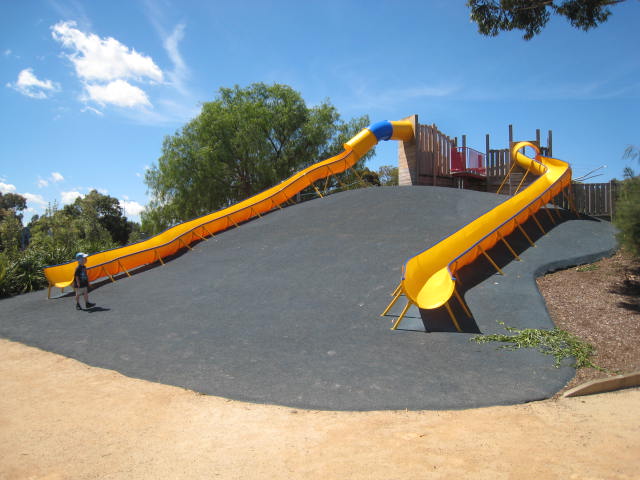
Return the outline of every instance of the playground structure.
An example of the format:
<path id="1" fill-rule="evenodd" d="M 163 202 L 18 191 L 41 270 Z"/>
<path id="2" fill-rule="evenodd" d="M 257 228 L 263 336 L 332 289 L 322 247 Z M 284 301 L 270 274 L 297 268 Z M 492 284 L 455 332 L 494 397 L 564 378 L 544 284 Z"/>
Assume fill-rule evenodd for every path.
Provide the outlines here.
<path id="1" fill-rule="evenodd" d="M 541 228 L 535 214 L 561 192 L 569 199 L 565 191 L 571 184 L 571 171 L 567 163 L 540 155 L 540 146 L 530 142 L 520 142 L 511 149 L 512 167 L 503 180 L 508 181 L 516 164 L 525 170 L 516 191 L 525 186 L 529 173 L 540 176 L 521 192 L 432 247 L 407 260 L 403 267 L 402 279 L 394 294 L 394 298 L 383 314 L 404 294 L 407 298 L 407 304 L 391 329 L 396 329 L 412 304 L 424 309 L 433 309 L 445 306 L 457 330 L 461 331 L 459 325 L 449 306 L 449 299 L 455 295 L 468 316 L 472 316 L 455 287 L 455 272 L 482 255 L 501 271 L 486 252 L 498 242 L 503 242 L 518 260 L 517 255 L 505 238 L 517 229 L 527 236 L 521 225 L 532 217 Z M 392 122 L 382 121 L 364 129 L 346 143 L 342 153 L 304 169 L 278 185 L 225 209 L 180 224 L 144 241 L 91 255 L 87 259 L 87 271 L 91 282 L 107 277 L 114 281 L 115 276 L 154 262 L 159 262 L 198 241 L 203 240 L 229 228 L 278 208 L 290 201 L 303 189 L 312 187 L 321 198 L 322 194 L 315 183 L 347 170 L 381 140 L 399 140 L 401 152 L 416 144 L 417 116 L 404 120 Z M 448 152 L 454 160 L 449 166 L 461 173 L 480 176 L 487 171 L 479 156 L 464 147 Z M 76 261 L 48 267 L 43 270 L 49 283 L 48 298 L 52 287 L 64 288 L 72 284 Z M 526 146 L 535 150 L 535 158 L 526 157 L 521 152 Z"/>
<path id="2" fill-rule="evenodd" d="M 513 145 L 511 152 L 513 160 L 511 171 L 516 164 L 527 170 L 516 192 L 524 182 L 529 173 L 540 177 L 522 191 L 428 249 L 409 259 L 403 266 L 402 280 L 394 293 L 394 298 L 382 314 L 383 317 L 403 294 L 407 297 L 407 303 L 391 329 L 396 329 L 411 306 L 415 305 L 422 309 L 436 309 L 444 305 L 457 330 L 461 330 L 449 304 L 450 298 L 455 295 L 467 315 L 472 316 L 456 288 L 456 272 L 480 256 L 484 256 L 493 266 L 499 274 L 504 273 L 486 252 L 499 242 L 503 243 L 513 255 L 516 260 L 521 260 L 508 242 L 507 237 L 517 229 L 534 245 L 522 226 L 529 218 L 533 218 L 542 233 L 546 233 L 535 215 L 541 208 L 552 202 L 557 195 L 564 193 L 571 202 L 571 197 L 564 192 L 571 184 L 571 171 L 568 164 L 559 160 L 541 156 L 539 148 L 531 142 L 520 142 Z M 535 150 L 535 158 L 530 158 L 521 153 L 527 146 Z M 551 221 L 555 223 L 551 210 L 559 216 L 559 210 L 544 209 Z M 509 179 L 509 171 L 504 179 L 503 184 Z"/>

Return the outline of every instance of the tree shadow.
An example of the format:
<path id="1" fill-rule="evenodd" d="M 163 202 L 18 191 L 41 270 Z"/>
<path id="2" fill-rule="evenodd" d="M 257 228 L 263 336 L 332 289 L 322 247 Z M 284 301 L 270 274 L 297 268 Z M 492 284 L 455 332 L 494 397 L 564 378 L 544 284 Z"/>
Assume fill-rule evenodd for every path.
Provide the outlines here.
<path id="1" fill-rule="evenodd" d="M 627 298 L 617 303 L 619 307 L 632 311 L 640 313 L 640 262 L 635 262 L 630 268 L 625 269 L 624 274 L 625 278 L 620 282 L 609 289 L 609 292 L 615 294 L 622 296 Z"/>

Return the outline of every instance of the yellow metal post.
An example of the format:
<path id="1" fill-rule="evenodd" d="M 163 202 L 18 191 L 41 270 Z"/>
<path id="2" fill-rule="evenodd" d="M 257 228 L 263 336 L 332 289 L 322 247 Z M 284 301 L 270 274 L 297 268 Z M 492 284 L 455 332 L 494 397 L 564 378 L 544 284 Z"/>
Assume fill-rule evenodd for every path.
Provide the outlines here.
<path id="1" fill-rule="evenodd" d="M 116 282 L 115 281 L 112 275 L 107 271 L 105 266 L 103 264 L 101 271 L 101 273 L 105 273 L 111 280 L 112 282 Z"/>
<path id="2" fill-rule="evenodd" d="M 402 283 L 399 283 L 399 284 L 396 288 L 391 295 L 392 296 L 396 296 L 399 292 L 402 286 Z"/>
<path id="3" fill-rule="evenodd" d="M 254 214 L 258 216 L 260 218 L 262 218 L 259 212 L 253 208 L 253 205 L 250 209 L 250 214 Z"/>
<path id="4" fill-rule="evenodd" d="M 497 194 L 499 194 L 502 188 L 510 176 L 512 171 L 515 166 L 516 162 L 512 159 L 510 168 L 507 174 L 500 185 L 496 193 Z"/>
<path id="5" fill-rule="evenodd" d="M 519 190 L 523 184 L 529 172 L 529 170 L 526 170 L 514 193 L 514 195 L 518 193 Z M 533 159 L 532 162 L 533 164 Z"/>
<path id="6" fill-rule="evenodd" d="M 517 226 L 520 231 L 525 237 L 529 242 L 532 247 L 536 247 L 535 243 L 532 240 L 520 224 L 517 224 Z"/>
<path id="7" fill-rule="evenodd" d="M 549 217 L 549 218 L 554 225 L 557 223 L 549 211 L 549 209 L 545 207 L 544 209 Z"/>
<path id="8" fill-rule="evenodd" d="M 384 317 L 398 300 L 402 294 L 401 290 L 400 292 L 397 293 L 389 304 L 384 311 L 380 316 Z"/>
<path id="9" fill-rule="evenodd" d="M 181 244 L 182 246 L 186 246 L 189 250 L 192 250 L 192 248 L 183 241 L 182 238 L 178 238 L 178 242 L 179 246 Z"/>
<path id="10" fill-rule="evenodd" d="M 163 267 L 165 264 L 162 259 L 162 257 L 161 257 L 156 249 L 154 249 L 154 252 L 158 261 L 160 262 Z"/>
<path id="11" fill-rule="evenodd" d="M 331 174 L 326 177 L 326 178 L 323 190 L 325 193 L 326 196 L 329 181 L 332 175 L 333 174 Z"/>
<path id="12" fill-rule="evenodd" d="M 520 258 L 510 245 L 504 237 L 500 232 L 498 232 L 498 236 L 499 236 L 501 240 L 509 250 L 518 262 L 522 260 Z"/>
<path id="13" fill-rule="evenodd" d="M 203 225 L 203 227 L 202 225 L 203 230 L 207 232 L 211 238 L 215 237 L 216 236 L 212 233 Z"/>
<path id="14" fill-rule="evenodd" d="M 118 264 L 121 269 L 126 273 L 128 277 L 132 277 L 131 276 L 130 274 L 122 264 L 120 260 L 118 258 Z"/>
<path id="15" fill-rule="evenodd" d="M 196 229 L 192 230 L 192 235 L 194 235 L 198 238 L 204 241 L 207 241 L 207 239 L 196 232 L 195 230 Z"/>
<path id="16" fill-rule="evenodd" d="M 458 332 L 462 332 L 462 331 L 452 310 L 450 306 L 448 300 L 445 304 L 446 309 L 455 327 Z"/>
<path id="17" fill-rule="evenodd" d="M 462 307 L 468 317 L 472 317 L 471 313 L 463 299 L 457 290 L 457 289 L 454 288 L 454 293 L 458 301 Z"/>
<path id="18" fill-rule="evenodd" d="M 232 217 L 231 219 L 231 215 L 227 215 L 226 218 L 227 218 L 229 223 L 229 221 L 237 228 L 238 226 L 237 224 L 233 219 Z"/>
<path id="19" fill-rule="evenodd" d="M 532 217 L 539 228 L 543 234 L 547 234 L 546 233 L 542 226 L 535 215 L 535 212 L 533 212 L 532 215 Z"/>
<path id="20" fill-rule="evenodd" d="M 482 247 L 483 246 L 478 245 L 479 248 L 481 252 L 493 266 L 501 275 L 504 275 L 503 271 L 498 267 L 498 266 L 491 258 Z"/>
<path id="21" fill-rule="evenodd" d="M 408 300 L 408 302 L 404 309 L 402 311 L 400 315 L 392 327 L 391 330 L 396 330 L 403 318 L 406 314 L 408 310 L 413 304 L 412 300 Z"/>
<path id="22" fill-rule="evenodd" d="M 320 198 L 323 198 L 323 196 L 321 192 L 319 190 L 314 183 L 311 183 L 311 185 L 314 189 Z"/>

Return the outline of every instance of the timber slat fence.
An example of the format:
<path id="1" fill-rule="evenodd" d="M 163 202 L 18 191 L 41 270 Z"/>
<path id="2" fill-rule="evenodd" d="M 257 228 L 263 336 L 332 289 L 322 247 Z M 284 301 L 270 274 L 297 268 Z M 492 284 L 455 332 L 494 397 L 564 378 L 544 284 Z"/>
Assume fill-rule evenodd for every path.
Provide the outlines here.
<path id="1" fill-rule="evenodd" d="M 619 192 L 619 183 L 615 181 L 605 183 L 573 183 L 572 186 L 576 210 L 582 214 L 593 216 L 602 216 L 613 217 L 615 214 L 615 209 L 616 199 Z M 558 197 L 556 200 L 558 205 L 568 209 L 569 205 L 566 199 Z"/>

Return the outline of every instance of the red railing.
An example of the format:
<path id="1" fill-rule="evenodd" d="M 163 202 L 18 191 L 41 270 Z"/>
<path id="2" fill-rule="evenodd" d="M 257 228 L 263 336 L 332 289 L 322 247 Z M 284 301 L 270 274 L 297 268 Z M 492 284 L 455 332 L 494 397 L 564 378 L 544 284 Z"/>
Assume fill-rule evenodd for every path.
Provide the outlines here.
<path id="1" fill-rule="evenodd" d="M 451 153 L 451 159 L 450 172 L 453 173 L 473 173 L 471 174 L 486 176 L 486 161 L 485 154 L 473 149 L 466 147 L 453 147 Z"/>

